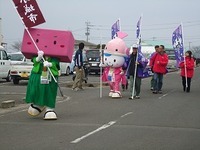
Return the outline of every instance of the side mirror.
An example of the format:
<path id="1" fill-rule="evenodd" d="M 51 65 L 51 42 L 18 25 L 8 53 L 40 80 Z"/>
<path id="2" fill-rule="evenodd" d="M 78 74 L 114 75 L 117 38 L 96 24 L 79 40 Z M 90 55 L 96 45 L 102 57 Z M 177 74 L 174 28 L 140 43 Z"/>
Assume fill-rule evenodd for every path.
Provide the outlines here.
<path id="1" fill-rule="evenodd" d="M 11 58 L 10 54 L 9 56 L 8 54 L 7 59 L 10 60 Z"/>

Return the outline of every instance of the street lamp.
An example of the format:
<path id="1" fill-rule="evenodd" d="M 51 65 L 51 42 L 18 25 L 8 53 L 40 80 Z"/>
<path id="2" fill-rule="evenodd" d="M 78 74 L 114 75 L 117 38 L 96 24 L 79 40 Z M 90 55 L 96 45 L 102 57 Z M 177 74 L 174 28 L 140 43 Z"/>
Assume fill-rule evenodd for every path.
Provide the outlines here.
<path id="1" fill-rule="evenodd" d="M 191 48 L 191 43 L 193 42 L 189 42 L 189 51 Z"/>

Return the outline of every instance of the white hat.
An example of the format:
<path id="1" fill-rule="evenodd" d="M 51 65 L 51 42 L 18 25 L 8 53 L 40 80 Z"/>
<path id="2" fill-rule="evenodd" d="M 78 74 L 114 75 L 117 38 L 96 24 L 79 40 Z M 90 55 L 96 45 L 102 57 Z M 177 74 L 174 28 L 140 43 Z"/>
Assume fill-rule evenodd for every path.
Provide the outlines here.
<path id="1" fill-rule="evenodd" d="M 133 48 L 138 48 L 138 45 L 137 44 L 133 44 L 132 47 Z"/>

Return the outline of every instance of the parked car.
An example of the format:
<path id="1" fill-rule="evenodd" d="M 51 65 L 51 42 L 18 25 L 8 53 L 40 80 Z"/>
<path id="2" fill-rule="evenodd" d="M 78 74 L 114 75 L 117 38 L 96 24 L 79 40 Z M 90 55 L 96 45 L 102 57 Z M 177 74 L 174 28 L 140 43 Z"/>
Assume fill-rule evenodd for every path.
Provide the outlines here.
<path id="1" fill-rule="evenodd" d="M 168 55 L 168 63 L 167 68 L 170 69 L 176 69 L 178 67 L 177 64 L 176 60 L 175 55 Z"/>
<path id="2" fill-rule="evenodd" d="M 70 70 L 70 63 L 62 62 L 60 62 L 60 71 L 61 75 L 67 75 L 67 76 L 71 73 Z"/>
<path id="3" fill-rule="evenodd" d="M 0 78 L 2 79 L 6 79 L 7 82 L 11 81 L 10 73 L 11 65 L 9 58 L 6 51 L 5 51 L 4 47 L 0 46 Z"/>
<path id="4" fill-rule="evenodd" d="M 90 66 L 90 68 L 89 73 L 94 72 L 95 74 L 99 74 L 100 72 L 100 66 L 99 68 L 100 60 L 100 53 L 99 49 L 94 49 L 92 50 L 87 50 L 86 52 L 86 56 L 88 63 Z"/>
<path id="5" fill-rule="evenodd" d="M 10 74 L 14 84 L 19 84 L 19 81 L 22 80 L 28 80 L 31 73 L 32 67 L 33 69 L 33 64 L 30 59 L 26 59 L 24 55 L 20 52 L 15 52 L 17 53 L 10 53 L 11 68 Z"/>
<path id="6" fill-rule="evenodd" d="M 13 53 L 8 53 L 9 58 L 12 66 L 12 64 L 19 64 L 26 61 L 26 59 L 24 55 L 20 52 L 15 52 Z"/>
<path id="7" fill-rule="evenodd" d="M 76 51 L 75 51 L 72 57 L 72 60 L 70 64 L 70 73 L 72 73 L 73 75 L 75 64 L 74 60 L 75 54 Z"/>

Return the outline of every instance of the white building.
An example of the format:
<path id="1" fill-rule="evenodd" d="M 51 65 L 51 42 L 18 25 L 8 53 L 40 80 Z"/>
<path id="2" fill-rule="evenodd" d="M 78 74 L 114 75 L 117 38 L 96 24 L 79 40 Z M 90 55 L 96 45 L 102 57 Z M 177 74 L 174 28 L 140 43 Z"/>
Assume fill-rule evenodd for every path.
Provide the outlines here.
<path id="1" fill-rule="evenodd" d="M 163 45 L 165 46 L 165 50 L 167 54 L 174 54 L 174 51 L 172 45 L 165 43 L 167 42 L 162 41 L 158 41 L 152 40 L 154 41 L 142 41 L 141 46 L 142 44 L 141 50 L 143 54 L 147 56 L 152 53 L 155 52 L 155 48 L 153 48 L 157 45 Z"/>

